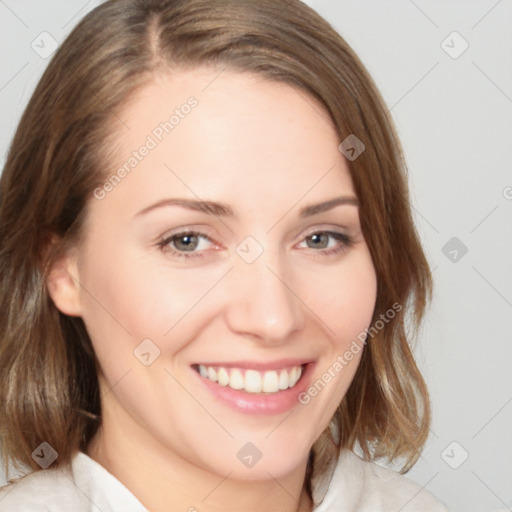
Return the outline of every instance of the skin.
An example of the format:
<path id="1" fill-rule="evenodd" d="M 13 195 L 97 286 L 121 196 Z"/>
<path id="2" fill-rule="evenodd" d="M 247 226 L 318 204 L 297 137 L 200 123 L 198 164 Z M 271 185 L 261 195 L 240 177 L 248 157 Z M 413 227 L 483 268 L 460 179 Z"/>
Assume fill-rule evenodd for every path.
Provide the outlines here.
<path id="1" fill-rule="evenodd" d="M 338 149 L 340 141 L 327 114 L 315 99 L 288 85 L 267 81 L 255 75 L 200 68 L 158 77 L 142 89 L 117 114 L 129 128 L 119 126 L 116 156 L 105 171 L 110 175 L 140 147 L 155 128 L 192 95 L 199 103 L 103 200 L 91 198 L 88 207 L 87 228 L 79 246 L 69 251 L 55 266 L 48 282 L 51 296 L 61 312 L 83 317 L 99 361 L 103 413 L 102 426 L 88 447 L 88 454 L 124 483 L 150 511 L 185 510 L 213 511 L 312 510 L 303 487 L 308 454 L 345 394 L 360 361 L 360 353 L 307 405 L 297 403 L 290 412 L 271 415 L 247 415 L 218 402 L 202 384 L 190 366 L 198 361 L 267 361 L 298 356 L 316 361 L 312 383 L 320 377 L 370 323 L 376 299 L 376 274 L 360 226 L 357 206 L 346 204 L 307 218 L 298 217 L 300 208 L 341 196 L 355 196 L 346 161 Z M 177 197 L 225 202 L 236 212 L 233 218 L 212 215 L 175 206 L 157 208 L 143 215 L 137 213 L 165 198 Z M 200 231 L 214 241 L 201 238 L 193 259 L 178 257 L 158 242 L 187 228 Z M 148 367 L 134 357 L 133 350 L 148 337 L 160 349 L 160 356 Z M 264 249 L 261 255 L 250 265 L 234 250 L 249 235 Z M 248 469 L 235 455 L 249 441 L 263 453 L 260 462 Z M 310 236 L 323 230 L 341 232 L 353 240 L 349 247 L 331 237 L 315 243 Z M 179 238 L 173 248 L 185 252 Z M 336 254 L 325 254 L 332 248 L 342 249 Z"/>

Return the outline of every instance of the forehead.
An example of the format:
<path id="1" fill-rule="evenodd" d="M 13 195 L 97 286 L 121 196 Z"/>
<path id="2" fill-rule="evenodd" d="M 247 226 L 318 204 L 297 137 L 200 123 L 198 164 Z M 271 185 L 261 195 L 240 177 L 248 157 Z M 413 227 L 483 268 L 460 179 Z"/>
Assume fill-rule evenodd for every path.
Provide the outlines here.
<path id="1" fill-rule="evenodd" d="M 310 202 L 318 196 L 323 199 L 328 192 L 331 198 L 338 193 L 353 193 L 352 185 L 346 162 L 338 149 L 340 141 L 329 115 L 317 100 L 302 90 L 281 82 L 271 82 L 258 75 L 215 70 L 208 68 L 197 68 L 159 76 L 135 93 L 118 114 L 121 121 L 115 135 L 115 157 L 109 166 L 107 177 L 123 167 L 123 194 L 136 194 L 138 199 L 168 193 L 235 201 L 265 194 L 264 199 L 271 200 L 270 191 L 279 191 L 282 202 L 298 202 L 306 193 Z"/>

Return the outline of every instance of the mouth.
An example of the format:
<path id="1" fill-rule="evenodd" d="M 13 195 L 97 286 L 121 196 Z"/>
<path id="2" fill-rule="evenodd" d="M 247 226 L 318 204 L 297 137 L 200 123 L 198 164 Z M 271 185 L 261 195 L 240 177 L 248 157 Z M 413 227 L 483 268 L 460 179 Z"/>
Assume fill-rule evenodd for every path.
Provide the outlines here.
<path id="1" fill-rule="evenodd" d="M 191 370 L 200 382 L 202 391 L 208 394 L 218 403 L 228 407 L 237 412 L 246 415 L 256 415 L 262 417 L 276 415 L 288 412 L 301 404 L 299 397 L 310 384 L 314 375 L 316 364 L 315 360 L 285 359 L 268 363 L 251 361 L 225 362 L 204 362 L 191 365 Z"/>
<path id="2" fill-rule="evenodd" d="M 252 394 L 272 395 L 286 390 L 295 388 L 301 380 L 305 372 L 306 367 L 309 363 L 305 363 L 298 365 L 294 365 L 263 371 L 252 368 L 248 368 L 225 366 L 215 366 L 203 364 L 195 364 L 191 366 L 202 378 L 223 387 Z"/>

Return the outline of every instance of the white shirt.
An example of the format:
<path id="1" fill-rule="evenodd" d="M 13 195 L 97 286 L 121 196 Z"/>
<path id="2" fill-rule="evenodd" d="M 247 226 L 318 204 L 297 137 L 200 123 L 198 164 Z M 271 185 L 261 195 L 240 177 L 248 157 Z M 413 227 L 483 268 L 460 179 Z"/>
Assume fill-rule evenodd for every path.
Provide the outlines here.
<path id="1" fill-rule="evenodd" d="M 103 467 L 84 453 L 78 452 L 72 459 L 71 470 L 49 468 L 28 474 L 10 485 L 0 488 L 0 512 L 147 512 L 147 510 L 125 486 Z M 427 491 L 405 476 L 371 462 L 364 461 L 351 451 L 343 450 L 328 486 L 322 492 L 317 488 L 313 496 L 323 495 L 323 501 L 314 508 L 315 512 L 447 512 L 447 508 Z"/>

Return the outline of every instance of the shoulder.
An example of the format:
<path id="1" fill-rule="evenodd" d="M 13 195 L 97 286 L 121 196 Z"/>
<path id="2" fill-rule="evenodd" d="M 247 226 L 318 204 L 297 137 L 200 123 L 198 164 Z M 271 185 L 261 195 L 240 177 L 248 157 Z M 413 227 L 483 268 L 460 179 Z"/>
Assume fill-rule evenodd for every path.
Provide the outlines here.
<path id="1" fill-rule="evenodd" d="M 342 450 L 339 460 L 331 480 L 325 502 L 318 508 L 318 512 L 336 511 L 351 512 L 375 512 L 379 511 L 386 512 L 394 510 L 404 512 L 448 512 L 444 504 L 438 500 L 424 488 L 407 477 L 373 462 L 365 461 L 349 450 Z"/>
<path id="2" fill-rule="evenodd" d="M 68 469 L 42 469 L 29 474 L 0 489 L 0 512 L 32 512 L 41 511 L 64 512 L 72 509 L 78 512 L 88 510 L 84 497 L 73 483 Z"/>
<path id="3" fill-rule="evenodd" d="M 103 467 L 84 453 L 78 451 L 73 458 L 69 467 L 39 470 L 29 474 L 0 489 L 0 512 L 70 512 L 88 512 L 101 510 L 103 512 L 146 512 L 145 508 L 125 486 Z"/>

